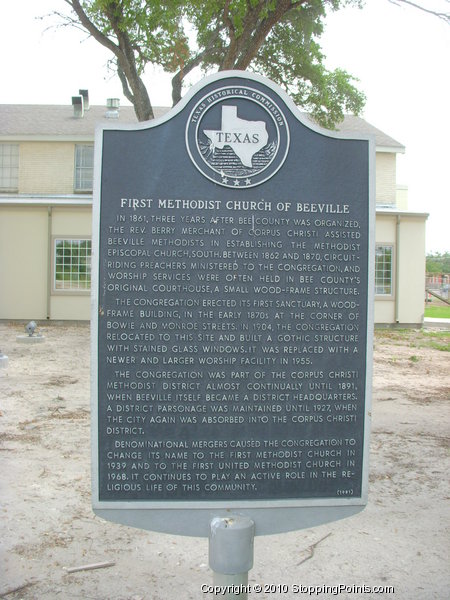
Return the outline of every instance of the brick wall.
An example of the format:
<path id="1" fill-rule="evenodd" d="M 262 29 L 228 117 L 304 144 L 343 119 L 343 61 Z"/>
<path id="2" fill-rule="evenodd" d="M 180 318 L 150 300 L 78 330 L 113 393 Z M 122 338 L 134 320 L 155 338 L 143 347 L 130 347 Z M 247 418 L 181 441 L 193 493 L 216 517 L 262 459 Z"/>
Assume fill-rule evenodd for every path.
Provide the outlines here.
<path id="1" fill-rule="evenodd" d="M 376 152 L 376 201 L 377 205 L 391 205 L 394 207 L 396 203 L 396 153 Z"/>
<path id="2" fill-rule="evenodd" d="M 75 144 L 71 142 L 20 142 L 19 169 L 19 194 L 74 194 L 74 154 Z"/>

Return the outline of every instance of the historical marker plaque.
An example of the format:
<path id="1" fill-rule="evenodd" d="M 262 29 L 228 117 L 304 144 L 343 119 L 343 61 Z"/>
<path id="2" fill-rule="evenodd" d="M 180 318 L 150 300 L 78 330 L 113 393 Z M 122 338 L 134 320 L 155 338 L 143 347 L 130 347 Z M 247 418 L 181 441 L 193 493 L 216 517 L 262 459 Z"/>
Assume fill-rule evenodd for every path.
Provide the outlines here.
<path id="1" fill-rule="evenodd" d="M 152 529 L 199 534 L 207 532 L 209 518 L 231 509 L 253 516 L 259 533 L 291 529 L 353 514 L 365 505 L 367 488 L 368 403 L 370 392 L 372 277 L 373 218 L 370 197 L 373 148 L 368 139 L 350 139 L 327 133 L 305 122 L 287 97 L 268 81 L 248 74 L 234 72 L 204 80 L 167 118 L 133 127 L 114 125 L 97 131 L 93 328 L 93 483 L 95 511 L 107 518 Z"/>

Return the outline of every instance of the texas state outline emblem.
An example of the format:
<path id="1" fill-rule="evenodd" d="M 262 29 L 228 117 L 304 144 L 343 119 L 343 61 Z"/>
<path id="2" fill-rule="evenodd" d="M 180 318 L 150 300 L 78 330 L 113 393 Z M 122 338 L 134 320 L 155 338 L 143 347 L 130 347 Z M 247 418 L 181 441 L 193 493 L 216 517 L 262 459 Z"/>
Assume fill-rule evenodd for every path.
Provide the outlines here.
<path id="1" fill-rule="evenodd" d="M 237 85 L 229 85 L 212 91 L 198 101 L 189 115 L 186 128 L 186 145 L 190 158 L 198 170 L 211 181 L 222 186 L 235 189 L 247 189 L 267 181 L 281 168 L 287 156 L 289 148 L 289 130 L 286 118 L 277 103 L 264 92 L 247 86 Z"/>

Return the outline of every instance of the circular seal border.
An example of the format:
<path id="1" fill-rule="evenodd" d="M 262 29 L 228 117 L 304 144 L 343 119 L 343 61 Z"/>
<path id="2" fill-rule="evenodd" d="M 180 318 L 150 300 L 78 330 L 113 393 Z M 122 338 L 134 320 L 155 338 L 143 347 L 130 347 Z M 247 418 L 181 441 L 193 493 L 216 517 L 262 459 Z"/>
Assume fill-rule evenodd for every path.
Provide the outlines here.
<path id="1" fill-rule="evenodd" d="M 214 183 L 230 189 L 247 189 L 255 187 L 271 179 L 282 167 L 287 157 L 290 144 L 290 133 L 286 117 L 278 105 L 269 95 L 262 91 L 245 85 L 235 84 L 215 89 L 206 94 L 197 102 L 189 115 L 186 126 L 185 137 L 186 149 L 193 164 L 202 175 Z M 279 147 L 273 160 L 255 174 L 248 176 L 225 177 L 209 165 L 204 159 L 198 147 L 198 129 L 203 117 L 209 109 L 221 102 L 227 101 L 234 98 L 243 99 L 253 102 L 262 108 L 275 125 L 278 135 Z M 264 100 L 276 110 L 271 112 L 264 103 L 258 100 Z M 276 112 L 282 123 L 281 128 L 272 112 Z M 275 167 L 270 169 L 279 153 L 281 153 Z M 246 90 L 249 94 L 238 93 L 237 90 Z M 223 94 L 218 98 L 214 98 L 218 94 Z M 259 178 L 259 174 L 264 174 Z M 230 92 L 224 95 L 226 91 Z"/>

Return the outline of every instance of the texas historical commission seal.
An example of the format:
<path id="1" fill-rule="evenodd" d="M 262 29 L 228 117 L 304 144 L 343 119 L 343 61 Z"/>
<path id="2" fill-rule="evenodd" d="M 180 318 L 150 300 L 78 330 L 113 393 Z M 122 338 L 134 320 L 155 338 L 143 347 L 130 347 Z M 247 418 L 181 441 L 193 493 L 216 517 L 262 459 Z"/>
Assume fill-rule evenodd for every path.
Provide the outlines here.
<path id="1" fill-rule="evenodd" d="M 198 170 L 206 177 L 217 184 L 230 188 L 248 188 L 256 186 L 270 179 L 282 166 L 287 156 L 289 145 L 289 131 L 286 119 L 276 102 L 262 91 L 241 85 L 225 87 L 212 91 L 197 102 L 188 119 L 186 129 L 186 146 L 191 159 Z"/>

